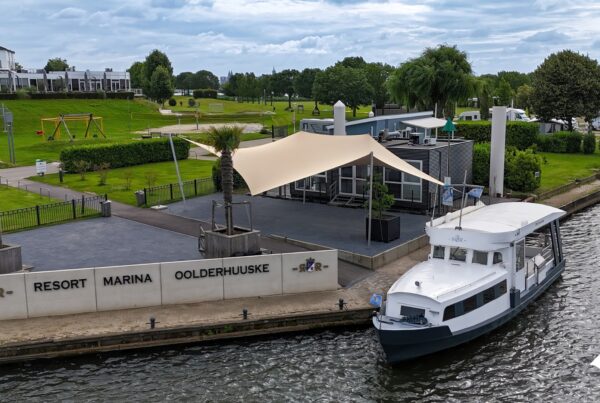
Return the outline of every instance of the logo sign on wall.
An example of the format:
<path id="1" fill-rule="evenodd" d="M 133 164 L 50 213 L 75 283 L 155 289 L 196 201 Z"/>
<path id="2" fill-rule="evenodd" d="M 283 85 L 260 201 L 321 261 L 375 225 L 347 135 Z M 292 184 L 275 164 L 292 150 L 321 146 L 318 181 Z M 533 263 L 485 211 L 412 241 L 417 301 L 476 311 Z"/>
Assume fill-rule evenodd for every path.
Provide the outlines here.
<path id="1" fill-rule="evenodd" d="M 292 270 L 300 272 L 318 272 L 329 267 L 328 265 L 324 265 L 320 262 L 317 262 L 314 258 L 310 257 L 310 258 L 306 259 L 305 263 L 301 264 L 297 267 L 292 268 Z"/>

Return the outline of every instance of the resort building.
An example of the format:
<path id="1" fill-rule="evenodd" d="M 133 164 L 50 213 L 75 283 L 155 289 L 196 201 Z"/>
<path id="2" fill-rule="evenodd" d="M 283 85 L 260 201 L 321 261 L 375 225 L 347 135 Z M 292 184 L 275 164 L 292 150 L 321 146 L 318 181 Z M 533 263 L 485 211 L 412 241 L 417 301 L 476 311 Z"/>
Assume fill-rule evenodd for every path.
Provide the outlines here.
<path id="1" fill-rule="evenodd" d="M 452 184 L 461 184 L 466 180 L 470 184 L 472 176 L 473 141 L 453 138 L 440 130 L 444 120 L 433 118 L 433 112 L 418 112 L 374 117 L 346 122 L 346 135 L 370 134 L 377 139 L 391 152 L 427 174 L 442 181 L 449 176 Z M 290 193 L 292 197 L 339 205 L 362 206 L 368 197 L 369 166 L 356 165 L 343 167 L 316 175 L 290 184 Z M 435 185 L 408 174 L 395 170 L 375 167 L 375 178 L 380 177 L 396 200 L 394 208 L 427 211 L 435 205 Z M 300 130 L 328 135 L 333 135 L 334 119 L 303 119 L 300 124 Z"/>
<path id="2" fill-rule="evenodd" d="M 46 71 L 42 69 L 16 69 L 14 58 L 15 52 L 0 46 L 0 92 L 13 93 L 20 89 L 32 88 L 39 92 L 90 92 L 103 91 L 108 92 L 131 91 L 130 76 L 128 72 L 116 72 L 107 67 L 104 71 L 77 71 L 73 68 L 66 71 Z"/>

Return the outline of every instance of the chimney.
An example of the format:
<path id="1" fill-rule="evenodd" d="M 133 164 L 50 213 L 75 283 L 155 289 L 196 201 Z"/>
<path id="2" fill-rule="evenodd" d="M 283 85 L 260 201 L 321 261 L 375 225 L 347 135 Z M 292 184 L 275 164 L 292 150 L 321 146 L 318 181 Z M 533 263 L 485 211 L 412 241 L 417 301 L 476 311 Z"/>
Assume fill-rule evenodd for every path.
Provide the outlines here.
<path id="1" fill-rule="evenodd" d="M 506 118 L 507 108 L 504 106 L 494 106 L 492 110 L 492 124 L 490 161 L 489 194 L 493 197 L 502 197 L 503 193 L 504 169 L 505 150 L 506 128 Z"/>
<path id="2" fill-rule="evenodd" d="M 345 125 L 346 127 L 345 110 L 346 108 L 344 104 L 340 99 L 334 104 L 334 130 L 333 135 L 346 135 L 346 130 Z"/>

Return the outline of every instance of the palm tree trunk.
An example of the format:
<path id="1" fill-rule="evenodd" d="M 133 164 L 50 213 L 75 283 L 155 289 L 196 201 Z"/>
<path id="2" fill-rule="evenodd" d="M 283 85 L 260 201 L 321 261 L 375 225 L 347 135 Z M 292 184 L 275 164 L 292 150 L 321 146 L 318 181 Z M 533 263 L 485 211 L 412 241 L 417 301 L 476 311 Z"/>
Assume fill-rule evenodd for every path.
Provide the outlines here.
<path id="1" fill-rule="evenodd" d="M 228 236 L 233 234 L 232 204 L 233 182 L 233 166 L 231 154 L 230 150 L 223 150 L 221 157 L 221 166 L 222 184 L 225 207 L 225 217 Z"/>

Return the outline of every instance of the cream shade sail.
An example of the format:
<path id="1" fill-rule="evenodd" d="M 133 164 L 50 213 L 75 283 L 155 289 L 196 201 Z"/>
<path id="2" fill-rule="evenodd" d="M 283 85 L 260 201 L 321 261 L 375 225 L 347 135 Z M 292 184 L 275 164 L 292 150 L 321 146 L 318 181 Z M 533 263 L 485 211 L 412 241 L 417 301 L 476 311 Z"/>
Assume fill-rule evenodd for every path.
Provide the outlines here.
<path id="1" fill-rule="evenodd" d="M 444 185 L 440 181 L 426 174 L 395 155 L 380 144 L 369 135 L 357 135 L 333 136 L 300 132 L 278 141 L 254 147 L 237 149 L 233 156 L 233 166 L 245 180 L 252 196 L 316 174 L 343 166 L 362 165 L 369 165 L 372 151 L 374 165 L 395 169 L 439 185 Z M 212 147 L 187 140 L 214 154 L 218 155 Z"/>

